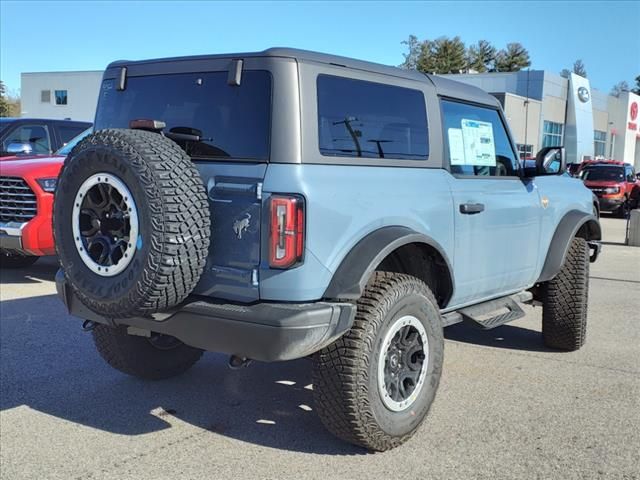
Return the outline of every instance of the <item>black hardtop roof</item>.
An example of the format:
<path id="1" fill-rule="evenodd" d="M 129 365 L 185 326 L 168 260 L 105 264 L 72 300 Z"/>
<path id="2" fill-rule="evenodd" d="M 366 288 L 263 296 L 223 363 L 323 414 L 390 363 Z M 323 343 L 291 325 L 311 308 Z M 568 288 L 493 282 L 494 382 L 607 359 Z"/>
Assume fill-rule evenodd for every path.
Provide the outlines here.
<path id="1" fill-rule="evenodd" d="M 439 95 L 455 98 L 460 98 L 494 106 L 500 104 L 495 98 L 480 88 L 446 78 L 391 66 L 334 55 L 300 49 L 277 47 L 273 47 L 260 52 L 250 52 L 161 58 L 137 61 L 120 60 L 111 63 L 107 69 L 136 64 L 166 63 L 199 60 L 231 59 L 257 57 L 271 57 L 292 58 L 300 62 L 307 61 L 335 65 L 422 82 L 431 82 L 435 87 Z"/>

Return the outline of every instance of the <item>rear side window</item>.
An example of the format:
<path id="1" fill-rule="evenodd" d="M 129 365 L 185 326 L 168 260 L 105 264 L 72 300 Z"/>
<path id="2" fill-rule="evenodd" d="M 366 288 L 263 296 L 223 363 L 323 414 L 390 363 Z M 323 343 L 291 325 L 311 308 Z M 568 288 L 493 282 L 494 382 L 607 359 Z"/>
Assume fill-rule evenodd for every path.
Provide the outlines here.
<path id="1" fill-rule="evenodd" d="M 515 154 L 505 128 L 497 110 L 458 102 L 442 100 L 442 109 L 445 139 L 447 146 L 451 173 L 455 174 L 473 176 L 516 176 L 518 172 L 518 165 Z"/>
<path id="2" fill-rule="evenodd" d="M 59 125 L 57 128 L 61 141 L 63 145 L 68 143 L 72 139 L 84 131 L 87 128 L 83 126 L 69 126 Z"/>
<path id="3" fill-rule="evenodd" d="M 327 75 L 319 75 L 317 81 L 319 146 L 321 154 L 331 156 L 425 160 L 428 156 L 428 135 L 426 109 L 423 92 L 400 87 Z"/>
<path id="4" fill-rule="evenodd" d="M 259 160 L 267 160 L 269 156 L 271 105 L 271 76 L 268 71 L 243 71 L 240 87 L 227 85 L 228 71 L 218 72 L 174 74 L 152 76 L 128 77 L 125 91 L 116 90 L 114 80 L 108 79 L 103 82 L 96 116 L 95 129 L 116 128 L 128 128 L 130 120 L 142 119 L 159 120 L 166 124 L 165 132 L 184 133 L 200 137 L 199 141 L 188 140 L 178 142 L 190 156 L 201 158 L 229 158 Z"/>

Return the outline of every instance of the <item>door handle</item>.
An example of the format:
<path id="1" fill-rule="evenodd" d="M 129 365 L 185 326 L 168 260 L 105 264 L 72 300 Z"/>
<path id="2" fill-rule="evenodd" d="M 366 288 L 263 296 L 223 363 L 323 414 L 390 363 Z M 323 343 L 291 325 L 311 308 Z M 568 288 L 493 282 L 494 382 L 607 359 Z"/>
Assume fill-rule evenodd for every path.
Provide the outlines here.
<path id="1" fill-rule="evenodd" d="M 484 204 L 480 203 L 463 203 L 465 204 L 460 204 L 459 209 L 460 209 L 460 213 L 465 214 L 475 214 L 483 212 L 485 208 Z"/>

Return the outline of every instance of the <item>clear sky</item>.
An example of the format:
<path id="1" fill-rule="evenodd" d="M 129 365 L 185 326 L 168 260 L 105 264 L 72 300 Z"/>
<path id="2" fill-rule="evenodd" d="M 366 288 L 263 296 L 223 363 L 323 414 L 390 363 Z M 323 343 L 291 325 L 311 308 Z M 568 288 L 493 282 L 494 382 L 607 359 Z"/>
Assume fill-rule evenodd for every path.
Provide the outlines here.
<path id="1" fill-rule="evenodd" d="M 413 33 L 421 39 L 459 35 L 467 44 L 485 38 L 500 48 L 513 41 L 521 42 L 530 52 L 533 68 L 558 72 L 579 58 L 583 60 L 593 87 L 607 91 L 618 81 L 625 80 L 631 84 L 640 71 L 640 1 L 618 1 L 442 2 L 360 1 L 344 3 L 334 2 L 241 2 L 169 1 L 26 1 L 0 0 L 0 76 L 11 92 L 20 89 L 20 72 L 103 69 L 111 60 L 260 50 L 273 46 L 287 46 L 328 52 L 393 65 L 401 63 L 404 49 L 400 42 Z"/>

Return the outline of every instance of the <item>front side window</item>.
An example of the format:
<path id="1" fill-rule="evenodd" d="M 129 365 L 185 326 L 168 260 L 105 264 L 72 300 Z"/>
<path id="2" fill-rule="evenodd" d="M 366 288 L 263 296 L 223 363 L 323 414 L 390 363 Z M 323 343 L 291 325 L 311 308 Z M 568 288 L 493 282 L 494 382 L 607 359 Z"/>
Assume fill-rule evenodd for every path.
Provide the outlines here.
<path id="1" fill-rule="evenodd" d="M 3 142 L 2 148 L 4 152 L 7 152 L 10 144 L 20 144 L 27 145 L 31 148 L 30 154 L 46 155 L 51 153 L 49 137 L 47 130 L 44 126 L 38 125 L 25 125 L 17 128 L 12 132 L 9 135 Z"/>
<path id="2" fill-rule="evenodd" d="M 67 90 L 55 90 L 55 101 L 56 105 L 67 105 L 68 101 L 68 99 Z"/>
<path id="3" fill-rule="evenodd" d="M 563 136 L 564 124 L 547 121 L 544 121 L 543 128 L 543 139 L 542 146 L 544 147 L 563 146 Z"/>
<path id="4" fill-rule="evenodd" d="M 128 77 L 125 91 L 116 90 L 114 80 L 108 79 L 103 82 L 99 98 L 95 124 L 95 130 L 110 128 L 129 128 L 130 121 L 144 119 L 164 122 L 166 126 L 162 132 L 166 134 L 188 134 L 198 139 L 177 141 L 190 156 L 200 158 L 211 158 L 265 160 L 269 159 L 270 143 L 271 96 L 271 74 L 266 71 L 246 71 L 242 73 L 241 86 L 232 86 L 227 83 L 228 71 Z"/>
<path id="5" fill-rule="evenodd" d="M 371 82 L 326 75 L 319 75 L 317 81 L 319 146 L 321 154 L 326 156 L 425 160 L 428 156 L 428 137 L 426 107 L 423 92 L 416 90 Z"/>
<path id="6" fill-rule="evenodd" d="M 518 172 L 518 163 L 508 135 L 497 110 L 453 101 L 443 100 L 442 107 L 445 141 L 447 145 L 451 173 L 459 175 L 474 176 L 516 176 Z"/>

